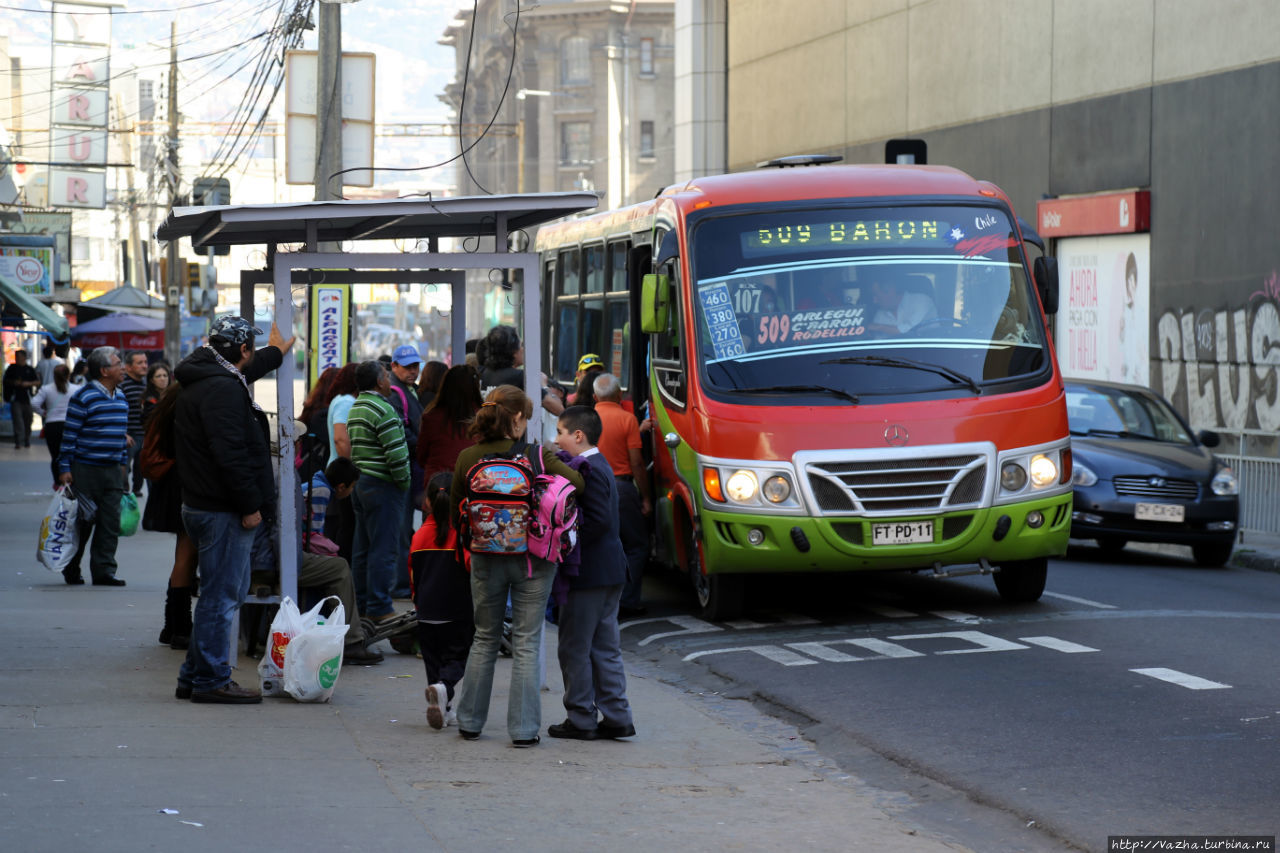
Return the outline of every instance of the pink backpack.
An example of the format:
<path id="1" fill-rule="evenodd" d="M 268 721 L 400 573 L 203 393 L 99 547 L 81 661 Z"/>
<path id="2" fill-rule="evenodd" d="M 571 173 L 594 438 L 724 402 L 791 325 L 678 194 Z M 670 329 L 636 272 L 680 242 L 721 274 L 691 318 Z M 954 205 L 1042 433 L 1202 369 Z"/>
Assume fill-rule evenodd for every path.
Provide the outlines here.
<path id="1" fill-rule="evenodd" d="M 527 549 L 530 554 L 558 564 L 566 558 L 576 545 L 579 515 L 573 484 L 563 476 L 546 472 L 540 447 L 535 444 L 528 448 L 528 457 L 533 466 L 534 478 L 532 497 L 532 512 L 527 521 Z"/>

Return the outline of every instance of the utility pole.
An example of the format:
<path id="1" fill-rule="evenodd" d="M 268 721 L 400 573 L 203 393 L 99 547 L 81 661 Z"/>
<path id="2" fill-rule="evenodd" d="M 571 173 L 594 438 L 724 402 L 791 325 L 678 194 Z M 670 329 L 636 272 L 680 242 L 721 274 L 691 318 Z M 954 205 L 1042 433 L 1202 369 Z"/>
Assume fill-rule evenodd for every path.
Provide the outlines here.
<path id="1" fill-rule="evenodd" d="M 129 233 L 128 242 L 130 258 L 130 285 L 146 291 L 146 275 L 141 246 L 138 203 L 134 177 L 133 133 L 134 125 L 121 129 L 121 136 L 124 160 L 129 164 L 126 168 L 127 176 L 127 199 L 129 223 Z M 123 97 L 117 94 L 116 100 L 117 112 L 123 122 L 125 115 Z"/>
<path id="2" fill-rule="evenodd" d="M 315 192 L 314 199 L 320 201 L 341 198 L 343 182 L 341 175 L 330 182 L 330 176 L 342 169 L 342 160 L 341 4 L 334 2 L 320 2 L 318 22 L 316 160 L 314 179 Z"/>
<path id="3" fill-rule="evenodd" d="M 165 358 L 173 367 L 178 364 L 181 351 L 180 347 L 181 321 L 179 305 L 179 295 L 181 291 L 177 240 L 171 240 L 168 245 L 167 272 L 165 279 Z M 168 161 L 169 199 L 171 207 L 176 206 L 180 178 L 178 168 L 178 132 L 179 120 L 177 90 L 178 82 L 176 28 L 176 21 L 171 21 L 170 64 L 168 86 L 168 112 L 169 116 Z"/>

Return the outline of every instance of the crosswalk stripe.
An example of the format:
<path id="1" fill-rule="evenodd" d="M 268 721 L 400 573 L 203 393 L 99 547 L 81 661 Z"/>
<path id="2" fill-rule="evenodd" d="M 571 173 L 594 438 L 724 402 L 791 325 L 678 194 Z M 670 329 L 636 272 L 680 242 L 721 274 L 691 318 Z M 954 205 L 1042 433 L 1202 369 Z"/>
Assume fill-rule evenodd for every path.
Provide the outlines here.
<path id="1" fill-rule="evenodd" d="M 1097 652 L 1098 649 L 1049 636 L 1039 636 L 1035 637 L 1019 637 L 1020 641 L 1066 653 L 1076 653 Z"/>
<path id="2" fill-rule="evenodd" d="M 1156 667 L 1157 668 L 1135 668 L 1130 671 L 1168 682 L 1193 690 L 1222 689 L 1229 689 L 1231 685 L 1216 682 L 1183 673 L 1172 669 Z"/>

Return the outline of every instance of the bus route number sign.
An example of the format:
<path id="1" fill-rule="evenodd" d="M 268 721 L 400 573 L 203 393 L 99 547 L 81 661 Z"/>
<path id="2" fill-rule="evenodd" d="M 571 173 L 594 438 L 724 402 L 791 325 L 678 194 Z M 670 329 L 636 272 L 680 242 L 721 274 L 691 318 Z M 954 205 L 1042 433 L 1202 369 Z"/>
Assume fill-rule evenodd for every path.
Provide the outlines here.
<path id="1" fill-rule="evenodd" d="M 708 327 L 709 337 L 713 347 L 714 359 L 719 360 L 737 357 L 745 354 L 745 348 L 736 313 L 734 310 L 728 286 L 725 282 L 719 282 L 699 289 L 699 297 Z"/>

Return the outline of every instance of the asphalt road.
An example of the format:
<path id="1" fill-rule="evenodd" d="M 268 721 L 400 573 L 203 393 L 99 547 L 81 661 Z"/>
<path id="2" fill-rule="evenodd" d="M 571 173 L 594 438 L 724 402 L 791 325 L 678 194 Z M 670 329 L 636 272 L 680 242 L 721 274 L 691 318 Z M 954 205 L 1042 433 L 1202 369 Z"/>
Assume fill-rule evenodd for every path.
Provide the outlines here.
<path id="1" fill-rule="evenodd" d="M 977 850 L 1105 849 L 1107 835 L 1234 834 L 1275 836 L 1280 828 L 1280 659 L 1280 575 L 1243 569 L 1199 570 L 1187 559 L 1130 550 L 1107 562 L 1095 548 L 1079 547 L 1051 565 L 1045 598 L 1035 605 L 1004 605 L 987 577 L 939 580 L 907 575 L 772 579 L 753 588 L 744 620 L 709 624 L 693 617 L 682 577 L 666 575 L 646 581 L 651 613 L 624 626 L 626 648 L 654 661 L 673 679 L 755 698 L 779 715 L 798 723 L 819 751 L 902 800 L 914 819 L 945 828 Z"/>

